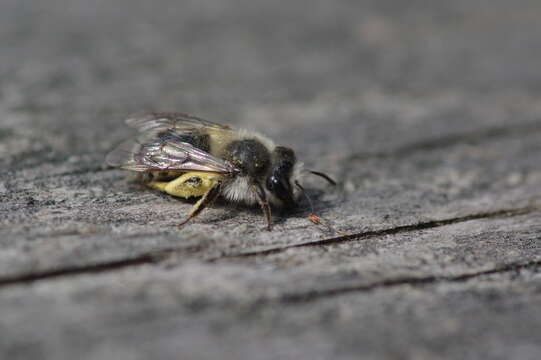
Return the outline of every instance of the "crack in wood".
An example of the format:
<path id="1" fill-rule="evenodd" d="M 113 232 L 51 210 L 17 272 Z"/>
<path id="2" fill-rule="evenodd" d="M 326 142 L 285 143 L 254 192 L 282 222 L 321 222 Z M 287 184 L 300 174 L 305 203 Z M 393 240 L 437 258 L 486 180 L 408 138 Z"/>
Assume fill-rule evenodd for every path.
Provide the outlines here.
<path id="1" fill-rule="evenodd" d="M 172 249 L 165 249 L 163 250 L 146 253 L 131 258 L 115 260 L 106 262 L 88 265 L 67 267 L 45 271 L 0 278 L 0 287 L 12 285 L 32 283 L 37 281 L 63 277 L 87 274 L 93 274 L 112 271 L 123 268 L 148 264 L 158 263 L 162 258 L 166 257 L 171 253 Z"/>
<path id="2" fill-rule="evenodd" d="M 310 292 L 293 294 L 287 294 L 280 297 L 279 302 L 284 303 L 304 303 L 320 299 L 357 292 L 367 292 L 376 290 L 401 286 L 418 286 L 438 284 L 443 282 L 454 283 L 458 283 L 481 277 L 526 269 L 534 269 L 541 266 L 541 260 L 535 260 L 523 263 L 506 264 L 492 269 L 481 271 L 460 274 L 452 276 L 439 276 L 431 275 L 423 277 L 405 277 L 394 279 L 390 279 L 379 282 L 354 286 L 346 286 L 319 291 L 315 290 Z"/>
<path id="3" fill-rule="evenodd" d="M 499 218 L 518 216 L 541 211 L 541 207 L 526 207 L 524 208 L 510 209 L 473 214 L 461 217 L 438 220 L 386 229 L 364 232 L 331 238 L 250 252 L 231 254 L 226 254 L 220 257 L 207 259 L 210 263 L 223 259 L 240 258 L 269 255 L 279 253 L 294 248 L 331 245 L 351 241 L 356 241 L 375 237 L 434 228 L 473 220 Z M 193 252 L 198 250 L 201 246 L 196 246 L 192 248 L 169 248 L 143 253 L 135 257 L 88 265 L 67 267 L 45 271 L 5 277 L 0 277 L 0 287 L 19 284 L 33 283 L 37 281 L 70 276 L 108 272 L 124 268 L 149 264 L 156 264 L 175 254 Z M 398 284 L 402 282 L 417 283 L 430 282 L 434 279 L 445 279 L 445 277 L 432 277 L 402 280 L 394 280 L 386 281 L 390 284 Z M 473 275 L 465 274 L 455 277 L 467 279 Z M 482 273 L 484 274 L 501 271 L 497 269 Z M 515 268 L 520 265 L 508 265 Z M 363 287 L 354 287 L 358 289 Z M 339 291 L 348 291 L 343 289 Z"/>
<path id="4" fill-rule="evenodd" d="M 474 220 L 500 218 L 510 217 L 524 215 L 529 213 L 541 211 L 541 207 L 530 206 L 530 207 L 511 209 L 505 209 L 489 212 L 483 212 L 460 217 L 436 220 L 416 224 L 406 225 L 385 229 L 369 231 L 312 241 L 284 246 L 275 247 L 225 256 L 221 258 L 249 257 L 269 255 L 283 252 L 292 248 L 333 245 L 346 242 L 362 240 L 370 238 L 414 231 L 424 230 Z M 214 261 L 221 259 L 217 257 Z"/>

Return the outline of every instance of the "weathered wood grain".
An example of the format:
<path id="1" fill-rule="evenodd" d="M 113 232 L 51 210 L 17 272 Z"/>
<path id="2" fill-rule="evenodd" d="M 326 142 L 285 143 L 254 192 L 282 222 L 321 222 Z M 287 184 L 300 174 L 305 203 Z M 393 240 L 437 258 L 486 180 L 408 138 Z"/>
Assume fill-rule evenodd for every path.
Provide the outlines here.
<path id="1" fill-rule="evenodd" d="M 285 8 L 277 4 L 239 1 L 179 3 L 167 0 L 155 2 L 95 2 L 51 0 L 33 4 L 8 0 L 0 13 L 0 294 L 0 357 L 14 359 L 149 359 L 356 359 L 449 358 L 472 359 L 537 359 L 541 348 L 540 286 L 541 244 L 541 111 L 538 88 L 541 53 L 541 7 L 536 1 L 451 2 L 394 1 L 324 2 L 293 1 Z M 103 166 L 104 155 L 130 133 L 121 120 L 131 113 L 149 110 L 178 110 L 266 133 L 282 144 L 293 146 L 307 167 L 327 171 L 340 182 L 335 189 L 316 178 L 305 179 L 317 213 L 336 229 L 336 233 L 308 222 L 309 204 L 289 214 L 275 213 L 275 231 L 266 233 L 260 210 L 220 203 L 182 230 L 175 227 L 192 204 L 145 189 L 124 172 Z"/>

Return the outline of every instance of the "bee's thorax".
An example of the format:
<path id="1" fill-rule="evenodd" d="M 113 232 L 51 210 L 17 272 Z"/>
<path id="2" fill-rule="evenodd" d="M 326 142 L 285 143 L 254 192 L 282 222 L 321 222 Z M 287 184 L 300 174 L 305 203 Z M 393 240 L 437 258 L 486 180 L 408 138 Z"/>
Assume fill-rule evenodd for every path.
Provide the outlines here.
<path id="1" fill-rule="evenodd" d="M 231 163 L 240 170 L 240 176 L 250 176 L 256 178 L 262 176 L 267 172 L 271 162 L 271 155 L 268 149 L 260 142 L 256 139 L 244 139 L 242 140 L 236 140 L 230 143 L 225 149 L 223 154 L 223 158 Z"/>

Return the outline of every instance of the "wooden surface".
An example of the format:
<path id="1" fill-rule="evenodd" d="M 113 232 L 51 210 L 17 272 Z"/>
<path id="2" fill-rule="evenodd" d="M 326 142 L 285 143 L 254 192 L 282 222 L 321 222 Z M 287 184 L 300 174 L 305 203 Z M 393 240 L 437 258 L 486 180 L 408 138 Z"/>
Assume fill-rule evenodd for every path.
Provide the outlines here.
<path id="1" fill-rule="evenodd" d="M 0 17 L 0 358 L 5 359 L 538 359 L 541 352 L 541 21 L 541 6 L 538 1 L 292 1 L 286 5 L 275 2 L 231 1 L 31 1 L 4 0 Z M 305 182 L 318 212 L 341 233 L 332 233 L 309 223 L 307 206 L 291 214 L 275 214 L 275 231 L 266 233 L 260 210 L 220 203 L 180 231 L 175 226 L 192 205 L 143 188 L 122 171 L 103 167 L 104 154 L 130 133 L 121 120 L 133 112 L 174 109 L 268 134 L 281 144 L 293 146 L 309 168 L 324 170 L 340 181 L 335 189 L 316 178 Z"/>

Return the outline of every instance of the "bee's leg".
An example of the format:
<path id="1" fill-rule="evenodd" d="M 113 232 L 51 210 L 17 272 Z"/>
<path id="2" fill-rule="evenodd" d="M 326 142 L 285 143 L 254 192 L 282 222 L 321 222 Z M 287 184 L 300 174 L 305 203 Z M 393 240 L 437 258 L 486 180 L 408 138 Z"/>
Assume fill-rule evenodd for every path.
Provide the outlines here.
<path id="1" fill-rule="evenodd" d="M 220 180 L 223 176 L 218 174 L 199 172 L 189 172 L 183 174 L 170 182 L 158 181 L 152 181 L 148 183 L 148 186 L 177 197 L 187 198 L 196 197 L 200 197 L 206 194 L 211 188 L 215 186 L 216 182 Z"/>
<path id="2" fill-rule="evenodd" d="M 190 220 L 200 214 L 204 209 L 212 204 L 221 193 L 221 182 L 217 181 L 214 186 L 209 189 L 196 203 L 192 208 L 186 219 L 185 219 L 178 225 L 179 227 L 185 224 Z"/>
<path id="3" fill-rule="evenodd" d="M 255 187 L 255 188 L 258 200 L 259 203 L 265 216 L 267 223 L 267 230 L 270 231 L 272 230 L 272 220 L 271 209 L 265 192 L 261 184 L 257 183 L 256 182 Z"/>
<path id="4" fill-rule="evenodd" d="M 151 181 L 147 183 L 147 187 L 148 186 L 154 189 L 164 192 L 166 192 L 165 188 L 169 182 L 159 181 Z"/>
<path id="5" fill-rule="evenodd" d="M 167 193 L 171 195 L 184 198 L 201 197 L 195 204 L 185 220 L 180 223 L 179 226 L 183 225 L 199 214 L 215 200 L 220 195 L 221 189 L 221 180 L 224 176 L 215 173 L 197 172 L 188 172 L 169 182 L 155 181 L 148 183 L 148 186 Z"/>

